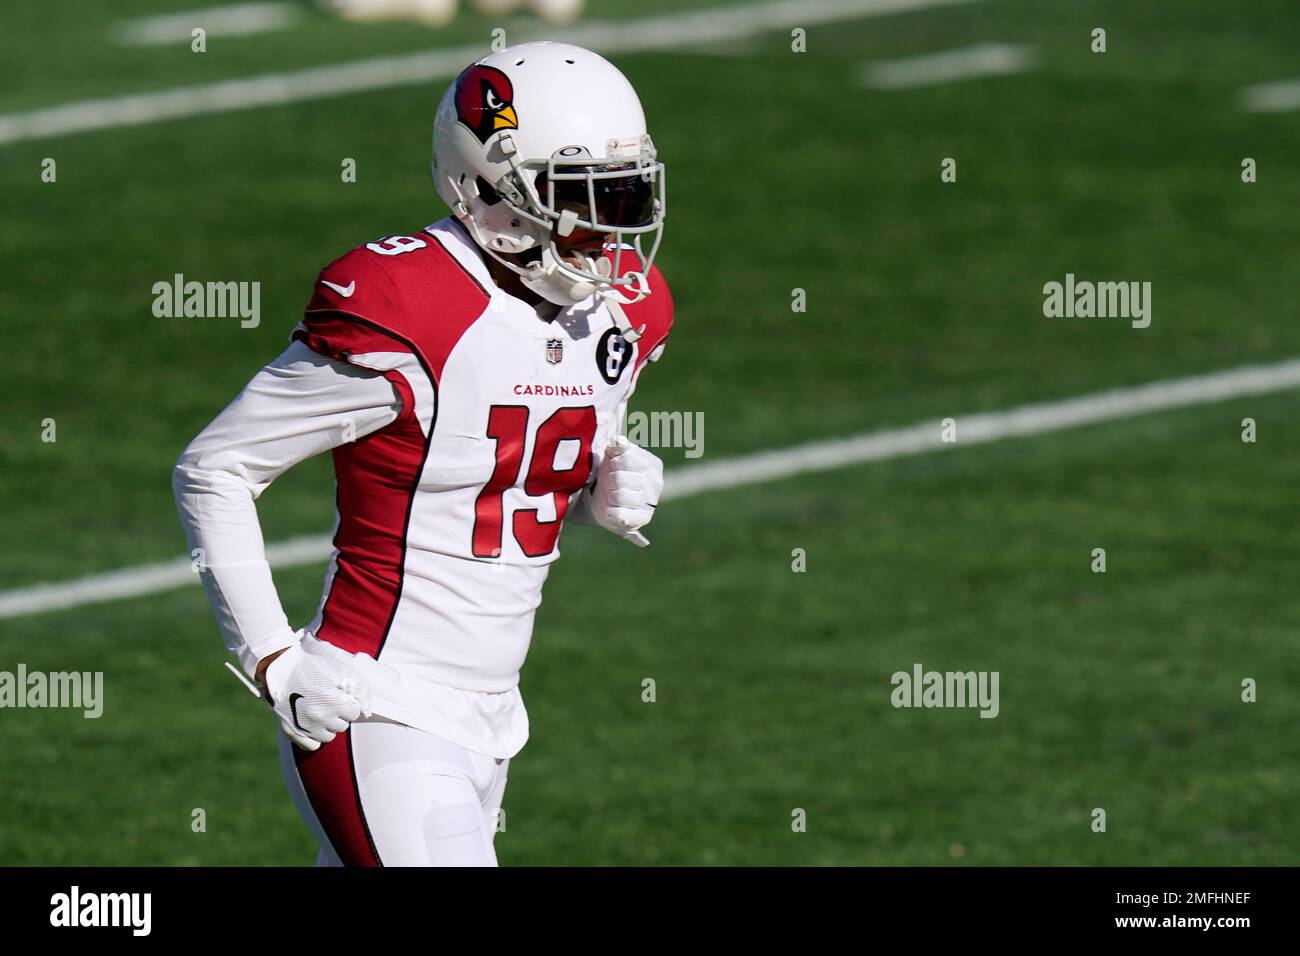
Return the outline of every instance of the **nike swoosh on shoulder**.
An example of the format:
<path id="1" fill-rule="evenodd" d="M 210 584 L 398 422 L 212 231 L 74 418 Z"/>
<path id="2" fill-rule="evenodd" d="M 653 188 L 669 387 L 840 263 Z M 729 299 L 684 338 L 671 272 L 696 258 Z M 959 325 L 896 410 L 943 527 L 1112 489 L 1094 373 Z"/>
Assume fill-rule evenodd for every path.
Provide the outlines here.
<path id="1" fill-rule="evenodd" d="M 335 284 L 327 280 L 321 279 L 319 281 L 324 285 L 328 287 L 344 298 L 351 297 L 355 290 L 355 280 L 351 281 L 346 287 Z"/>

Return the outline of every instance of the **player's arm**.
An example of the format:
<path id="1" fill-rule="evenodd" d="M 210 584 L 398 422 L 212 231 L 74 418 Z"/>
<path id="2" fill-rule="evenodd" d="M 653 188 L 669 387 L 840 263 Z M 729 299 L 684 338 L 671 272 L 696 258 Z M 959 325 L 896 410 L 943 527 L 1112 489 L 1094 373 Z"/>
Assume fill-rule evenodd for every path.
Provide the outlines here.
<path id="1" fill-rule="evenodd" d="M 316 353 L 300 340 L 256 374 L 239 394 L 187 447 L 174 468 L 173 487 L 180 518 L 227 648 L 237 656 L 245 673 L 263 683 L 269 663 L 298 644 L 298 635 L 289 625 L 271 576 L 255 502 L 272 481 L 300 461 L 391 424 L 401 412 L 401 398 L 392 384 L 383 376 Z"/>

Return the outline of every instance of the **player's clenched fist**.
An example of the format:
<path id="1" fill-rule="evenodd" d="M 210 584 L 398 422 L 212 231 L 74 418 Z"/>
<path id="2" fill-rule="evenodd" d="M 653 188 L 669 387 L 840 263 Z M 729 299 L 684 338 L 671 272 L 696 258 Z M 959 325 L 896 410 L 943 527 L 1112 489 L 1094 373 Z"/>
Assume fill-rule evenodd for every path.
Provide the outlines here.
<path id="1" fill-rule="evenodd" d="M 287 736 L 301 749 L 313 751 L 336 736 L 362 715 L 369 715 L 370 691 L 352 666 L 350 653 L 320 641 L 314 641 L 310 654 L 301 642 L 288 648 L 265 668 L 264 687 L 267 697 Z"/>
<path id="2" fill-rule="evenodd" d="M 610 445 L 598 470 L 591 505 L 592 517 L 600 525 L 644 548 L 650 543 L 638 530 L 651 521 L 664 486 L 662 461 L 654 454 L 630 442 L 623 436 L 617 436 Z"/>

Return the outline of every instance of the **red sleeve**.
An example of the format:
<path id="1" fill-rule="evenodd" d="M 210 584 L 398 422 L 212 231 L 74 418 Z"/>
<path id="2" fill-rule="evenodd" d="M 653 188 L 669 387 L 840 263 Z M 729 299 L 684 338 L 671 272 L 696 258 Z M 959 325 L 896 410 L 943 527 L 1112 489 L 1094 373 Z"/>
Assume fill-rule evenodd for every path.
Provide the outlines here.
<path id="1" fill-rule="evenodd" d="M 657 267 L 652 266 L 649 276 L 651 294 L 640 302 L 623 307 L 633 328 L 645 327 L 637 344 L 636 361 L 639 368 L 667 338 L 671 330 L 673 320 L 674 306 L 668 284 Z"/>
<path id="2" fill-rule="evenodd" d="M 293 340 L 302 342 L 315 352 L 336 360 L 350 361 L 350 356 L 378 352 L 404 352 L 411 351 L 403 343 L 382 332 L 370 328 L 353 316 L 339 313 L 322 313 L 310 315 L 296 327 L 291 336 Z"/>
<path id="3" fill-rule="evenodd" d="M 319 273 L 302 321 L 291 335 L 294 340 L 301 341 L 314 351 L 338 360 L 347 361 L 350 355 L 378 352 L 410 351 L 410 347 L 392 334 L 388 317 L 401 309 L 396 289 L 391 278 L 377 261 L 363 247 L 353 250 L 330 263 Z"/>
<path id="4" fill-rule="evenodd" d="M 466 272 L 432 235 L 422 233 L 410 236 L 392 236 L 358 247 L 327 265 L 318 276 L 302 322 L 292 336 L 319 353 L 341 359 L 368 352 L 408 352 L 417 355 L 436 381 L 449 354 L 465 330 L 484 312 L 490 300 L 485 290 Z"/>

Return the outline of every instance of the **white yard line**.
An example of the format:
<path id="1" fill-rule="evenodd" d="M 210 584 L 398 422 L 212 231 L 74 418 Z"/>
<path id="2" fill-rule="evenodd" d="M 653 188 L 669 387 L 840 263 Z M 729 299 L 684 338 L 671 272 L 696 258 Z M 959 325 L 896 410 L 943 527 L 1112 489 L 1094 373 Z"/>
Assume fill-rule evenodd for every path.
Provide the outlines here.
<path id="1" fill-rule="evenodd" d="M 1300 109 L 1300 79 L 1291 79 L 1257 84 L 1243 88 L 1240 92 L 1240 101 L 1243 109 L 1252 112 L 1284 112 Z"/>
<path id="2" fill-rule="evenodd" d="M 184 558 L 91 575 L 71 581 L 38 585 L 0 593 L 0 619 L 76 607 L 91 604 L 158 593 L 200 582 L 188 558 Z M 293 538 L 266 546 L 267 559 L 275 567 L 295 567 L 323 561 L 332 551 L 331 535 L 310 535 Z"/>
<path id="3" fill-rule="evenodd" d="M 1063 400 L 1026 405 L 1002 411 L 955 416 L 957 442 L 941 442 L 939 420 L 770 451 L 668 471 L 663 499 L 667 500 L 920 453 L 963 448 L 1007 438 L 1038 435 L 1163 411 L 1300 387 L 1300 358 L 1269 365 L 1253 366 L 1089 394 Z M 181 559 L 0 593 L 0 619 L 70 608 L 110 600 L 148 595 L 199 582 L 188 560 Z M 281 568 L 323 563 L 332 550 L 330 535 L 298 537 L 266 546 L 271 566 Z"/>
<path id="4" fill-rule="evenodd" d="M 1032 49 L 1026 47 L 996 43 L 988 43 L 969 47 L 893 60 L 867 63 L 863 65 L 861 83 L 870 88 L 887 90 L 929 86 L 989 76 L 1015 74 L 1030 69 L 1034 60 Z"/>
<path id="5" fill-rule="evenodd" d="M 145 46 L 190 43 L 194 28 L 203 28 L 208 38 L 254 34 L 288 28 L 299 21 L 302 10 L 297 4 L 282 2 L 257 2 L 214 7 L 139 18 L 118 23 L 112 31 L 113 40 L 121 46 Z"/>
<path id="6" fill-rule="evenodd" d="M 71 102 L 48 108 L 0 115 L 0 144 L 304 101 L 353 93 L 422 84 L 454 77 L 464 66 L 489 52 L 485 44 L 360 60 L 335 66 L 313 68 L 139 94 Z M 591 21 L 544 32 L 546 38 L 571 42 L 609 54 L 671 49 L 688 45 L 744 40 L 768 31 L 809 27 L 869 17 L 975 2 L 982 0 L 771 0 L 763 2 L 619 21 Z M 522 32 L 515 40 L 528 39 Z"/>
<path id="7" fill-rule="evenodd" d="M 1063 400 L 1026 405 L 1002 411 L 956 416 L 956 443 L 940 442 L 940 423 L 936 421 L 760 453 L 674 471 L 668 477 L 665 498 L 675 498 L 864 463 L 991 442 L 1006 438 L 1036 435 L 1179 408 L 1300 387 L 1300 358 L 1270 365 L 1245 367 L 1209 374 L 1099 392 Z"/>

